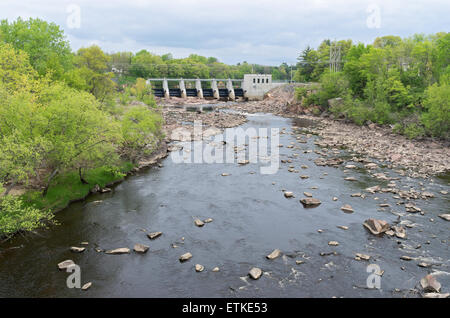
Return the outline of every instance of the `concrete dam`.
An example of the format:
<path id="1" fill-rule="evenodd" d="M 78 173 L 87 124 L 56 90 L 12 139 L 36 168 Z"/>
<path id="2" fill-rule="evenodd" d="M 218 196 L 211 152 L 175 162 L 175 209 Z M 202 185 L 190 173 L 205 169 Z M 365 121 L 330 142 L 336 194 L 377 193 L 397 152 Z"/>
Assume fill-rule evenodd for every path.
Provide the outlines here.
<path id="1" fill-rule="evenodd" d="M 272 81 L 272 75 L 256 74 L 245 74 L 243 79 L 183 79 L 153 78 L 147 79 L 147 83 L 152 85 L 155 97 L 166 98 L 174 97 L 185 98 L 193 97 L 200 98 L 223 99 L 234 100 L 240 98 L 248 100 L 259 100 L 263 99 L 264 95 L 273 88 L 285 84 L 284 82 L 278 83 Z M 160 87 L 157 87 L 159 83 Z"/>

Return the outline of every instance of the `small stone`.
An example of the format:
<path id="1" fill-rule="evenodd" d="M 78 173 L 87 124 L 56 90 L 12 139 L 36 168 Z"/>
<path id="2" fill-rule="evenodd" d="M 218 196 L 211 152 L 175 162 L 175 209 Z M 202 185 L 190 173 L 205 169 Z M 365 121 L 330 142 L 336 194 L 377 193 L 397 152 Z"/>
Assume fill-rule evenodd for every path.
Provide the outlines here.
<path id="1" fill-rule="evenodd" d="M 346 213 L 353 213 L 354 211 L 352 207 L 349 205 L 347 204 L 343 206 L 342 205 L 341 210 L 344 211 Z"/>
<path id="2" fill-rule="evenodd" d="M 358 180 L 354 177 L 347 177 L 343 180 L 350 181 L 356 181 Z"/>
<path id="3" fill-rule="evenodd" d="M 152 240 L 157 238 L 162 235 L 162 232 L 153 232 L 148 234 L 147 233 L 148 238 Z"/>
<path id="4" fill-rule="evenodd" d="M 363 260 L 367 261 L 372 257 L 369 255 L 358 253 L 357 253 L 354 255 L 358 258 L 360 259 L 358 260 Z"/>
<path id="5" fill-rule="evenodd" d="M 363 195 L 360 193 L 355 193 L 350 195 L 352 196 L 350 197 L 360 197 Z"/>
<path id="6" fill-rule="evenodd" d="M 259 268 L 255 267 L 253 268 L 249 271 L 249 275 L 252 279 L 256 280 L 260 278 L 262 274 L 262 270 Z"/>
<path id="7" fill-rule="evenodd" d="M 296 260 L 296 264 L 298 265 L 306 263 L 302 260 Z"/>
<path id="8" fill-rule="evenodd" d="M 425 263 L 426 262 L 422 262 L 417 265 L 420 267 L 426 268 L 431 267 L 431 264 Z"/>
<path id="9" fill-rule="evenodd" d="M 424 292 L 439 293 L 439 292 L 441 288 L 441 284 L 437 281 L 435 277 L 429 274 L 430 275 L 427 275 L 423 278 L 421 279 L 420 283 L 424 291 Z"/>
<path id="10" fill-rule="evenodd" d="M 266 258 L 272 260 L 277 258 L 282 255 L 282 254 L 281 250 L 277 249 L 276 248 L 273 252 L 266 256 Z"/>
<path id="11" fill-rule="evenodd" d="M 330 241 L 328 244 L 328 245 L 333 246 L 337 246 L 340 244 L 336 241 Z"/>
<path id="12" fill-rule="evenodd" d="M 300 200 L 300 201 L 303 205 L 305 208 L 310 207 L 316 207 L 320 205 L 321 203 L 321 201 L 317 199 L 313 198 L 304 198 Z"/>
<path id="13" fill-rule="evenodd" d="M 443 214 L 439 215 L 439 217 L 447 221 L 450 221 L 450 214 Z"/>
<path id="14" fill-rule="evenodd" d="M 139 244 L 139 243 L 134 245 L 134 251 L 138 253 L 146 253 L 148 250 L 149 248 L 150 247 L 143 244 Z"/>
<path id="15" fill-rule="evenodd" d="M 70 267 L 76 264 L 71 260 L 67 260 L 62 262 L 57 265 L 59 270 L 65 270 Z"/>
<path id="16" fill-rule="evenodd" d="M 212 218 L 208 218 L 203 221 L 205 223 L 209 223 L 213 222 L 213 219 Z"/>
<path id="17" fill-rule="evenodd" d="M 204 266 L 199 264 L 196 264 L 195 267 L 196 272 L 202 272 L 204 270 Z"/>
<path id="18" fill-rule="evenodd" d="M 194 222 L 194 224 L 198 227 L 203 227 L 205 223 L 199 219 L 195 219 Z"/>
<path id="19" fill-rule="evenodd" d="M 301 175 L 300 178 L 303 179 L 307 179 L 310 177 L 306 175 Z"/>
<path id="20" fill-rule="evenodd" d="M 314 194 L 307 192 L 302 193 L 307 197 L 312 197 L 313 195 Z"/>
<path id="21" fill-rule="evenodd" d="M 214 267 L 212 270 L 212 272 L 219 272 L 220 271 L 219 267 Z"/>
<path id="22" fill-rule="evenodd" d="M 72 247 L 71 246 L 70 251 L 76 253 L 80 253 L 84 252 L 86 248 L 82 247 Z"/>
<path id="23" fill-rule="evenodd" d="M 333 201 L 337 201 L 339 199 L 337 197 L 333 197 L 332 199 Z"/>
<path id="24" fill-rule="evenodd" d="M 84 291 L 88 290 L 92 285 L 92 282 L 87 282 L 89 283 L 84 284 L 81 289 Z"/>
<path id="25" fill-rule="evenodd" d="M 286 198 L 290 198 L 294 197 L 294 196 L 293 192 L 286 191 L 285 193 L 284 191 L 284 195 Z"/>
<path id="26" fill-rule="evenodd" d="M 228 176 L 231 174 L 227 173 L 222 173 L 221 176 L 225 176 L 223 177 Z"/>
<path id="27" fill-rule="evenodd" d="M 188 252 L 189 253 L 186 253 L 180 256 L 179 260 L 181 261 L 179 262 L 183 262 L 187 261 L 192 258 L 192 254 Z"/>
<path id="28" fill-rule="evenodd" d="M 406 261 L 410 261 L 414 258 L 409 257 L 411 256 L 403 255 L 405 256 L 401 256 L 400 259 Z"/>
<path id="29" fill-rule="evenodd" d="M 106 254 L 115 255 L 127 254 L 130 253 L 130 249 L 128 248 L 119 248 L 117 249 L 109 250 L 105 252 Z"/>
<path id="30" fill-rule="evenodd" d="M 346 226 L 339 226 L 337 227 L 344 230 L 348 230 L 349 228 Z"/>

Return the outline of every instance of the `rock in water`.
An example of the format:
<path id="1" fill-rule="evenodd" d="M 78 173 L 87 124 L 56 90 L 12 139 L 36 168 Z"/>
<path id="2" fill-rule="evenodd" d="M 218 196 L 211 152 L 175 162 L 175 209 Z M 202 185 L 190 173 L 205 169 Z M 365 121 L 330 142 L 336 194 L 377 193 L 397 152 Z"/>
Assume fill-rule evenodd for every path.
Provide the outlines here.
<path id="1" fill-rule="evenodd" d="M 216 267 L 212 269 L 212 272 L 219 272 L 220 271 L 219 267 Z"/>
<path id="2" fill-rule="evenodd" d="M 76 264 L 71 260 L 67 260 L 62 262 L 57 265 L 59 270 L 66 270 L 67 268 L 72 266 Z"/>
<path id="3" fill-rule="evenodd" d="M 259 268 L 255 267 L 253 268 L 249 271 L 249 275 L 252 279 L 256 280 L 260 278 L 262 274 L 262 270 Z"/>
<path id="4" fill-rule="evenodd" d="M 70 251 L 76 253 L 80 253 L 85 251 L 85 248 L 83 247 L 72 247 L 71 246 Z"/>
<path id="5" fill-rule="evenodd" d="M 299 201 L 303 204 L 303 205 L 305 208 L 312 207 L 316 207 L 320 205 L 321 203 L 321 201 L 315 198 L 304 198 Z"/>
<path id="6" fill-rule="evenodd" d="M 330 241 L 328 244 L 328 245 L 333 246 L 337 246 L 340 244 L 336 241 Z"/>
<path id="7" fill-rule="evenodd" d="M 378 220 L 376 219 L 370 218 L 363 223 L 363 226 L 371 232 L 372 234 L 377 235 L 381 235 L 388 230 L 389 230 L 390 226 L 386 221 L 382 220 Z"/>
<path id="8" fill-rule="evenodd" d="M 281 250 L 277 249 L 276 248 L 273 252 L 266 256 L 266 258 L 272 260 L 278 258 L 282 254 Z"/>
<path id="9" fill-rule="evenodd" d="M 343 212 L 348 213 L 353 213 L 354 211 L 352 207 L 349 205 L 347 204 L 343 206 L 342 205 L 341 209 Z"/>
<path id="10" fill-rule="evenodd" d="M 212 218 L 208 218 L 204 220 L 204 223 L 209 223 L 213 222 L 213 219 Z"/>
<path id="11" fill-rule="evenodd" d="M 424 291 L 424 292 L 435 293 L 439 293 L 439 292 L 441 288 L 441 284 L 437 281 L 435 277 L 429 274 L 430 275 L 427 275 L 423 278 L 421 279 L 420 283 Z"/>
<path id="12" fill-rule="evenodd" d="M 162 232 L 153 232 L 148 234 L 147 233 L 148 238 L 152 240 L 157 238 L 162 235 Z"/>
<path id="13" fill-rule="evenodd" d="M 356 253 L 355 255 L 357 260 L 363 260 L 368 261 L 371 257 L 372 256 L 360 253 Z"/>
<path id="14" fill-rule="evenodd" d="M 205 223 L 199 219 L 195 219 L 194 222 L 197 227 L 203 227 Z"/>
<path id="15" fill-rule="evenodd" d="M 294 196 L 293 192 L 286 191 L 285 190 L 284 195 L 286 198 L 290 198 L 294 197 Z"/>
<path id="16" fill-rule="evenodd" d="M 149 248 L 150 247 L 143 244 L 141 244 L 137 243 L 139 244 L 135 244 L 134 249 L 135 252 L 140 253 L 146 253 L 148 250 Z"/>
<path id="17" fill-rule="evenodd" d="M 302 193 L 307 197 L 311 197 L 310 198 L 313 196 L 312 193 L 306 192 Z"/>
<path id="18" fill-rule="evenodd" d="M 199 264 L 196 264 L 195 267 L 196 272 L 202 272 L 204 270 L 204 266 Z"/>
<path id="19" fill-rule="evenodd" d="M 88 290 L 92 285 L 92 282 L 87 282 L 89 283 L 84 284 L 81 289 L 84 291 Z"/>
<path id="20" fill-rule="evenodd" d="M 117 249 L 109 250 L 105 252 L 106 254 L 115 255 L 126 254 L 130 253 L 130 249 L 128 248 L 119 248 Z"/>
<path id="21" fill-rule="evenodd" d="M 450 214 L 443 214 L 439 215 L 439 217 L 447 221 L 450 221 Z"/>
<path id="22" fill-rule="evenodd" d="M 179 260 L 181 261 L 179 262 L 183 262 L 187 261 L 192 258 L 192 254 L 188 252 L 189 253 L 186 253 L 180 256 Z"/>

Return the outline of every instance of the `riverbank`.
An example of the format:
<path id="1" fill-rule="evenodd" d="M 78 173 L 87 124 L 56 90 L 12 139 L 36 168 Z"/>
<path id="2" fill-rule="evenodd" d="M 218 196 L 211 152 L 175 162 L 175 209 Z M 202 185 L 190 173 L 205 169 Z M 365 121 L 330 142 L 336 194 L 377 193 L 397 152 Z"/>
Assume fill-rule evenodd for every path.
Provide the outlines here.
<path id="1" fill-rule="evenodd" d="M 373 124 L 366 126 L 360 126 L 341 120 L 327 118 L 325 114 L 321 116 L 316 116 L 302 109 L 294 102 L 294 87 L 290 89 L 285 88 L 275 89 L 262 101 L 231 104 L 229 108 L 245 113 L 271 113 L 275 115 L 292 118 L 312 120 L 319 124 L 311 130 L 321 137 L 319 144 L 324 147 L 337 148 L 343 147 L 364 157 L 370 157 L 390 165 L 394 168 L 403 170 L 407 175 L 417 177 L 427 177 L 448 174 L 450 170 L 450 147 L 449 142 L 433 138 L 409 139 L 402 135 L 394 133 L 392 127 Z"/>

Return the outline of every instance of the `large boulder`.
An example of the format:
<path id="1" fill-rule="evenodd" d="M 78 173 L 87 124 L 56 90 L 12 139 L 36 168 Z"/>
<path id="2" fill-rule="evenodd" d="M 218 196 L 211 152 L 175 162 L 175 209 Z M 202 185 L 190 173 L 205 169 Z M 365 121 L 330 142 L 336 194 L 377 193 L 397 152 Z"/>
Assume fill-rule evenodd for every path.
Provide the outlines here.
<path id="1" fill-rule="evenodd" d="M 363 222 L 363 226 L 367 229 L 373 234 L 376 235 L 383 235 L 383 233 L 389 230 L 390 226 L 387 222 L 383 220 L 379 220 L 371 218 Z"/>
<path id="2" fill-rule="evenodd" d="M 318 199 L 314 198 L 304 198 L 299 201 L 303 204 L 303 206 L 306 208 L 310 208 L 319 206 L 321 203 L 322 202 Z"/>

